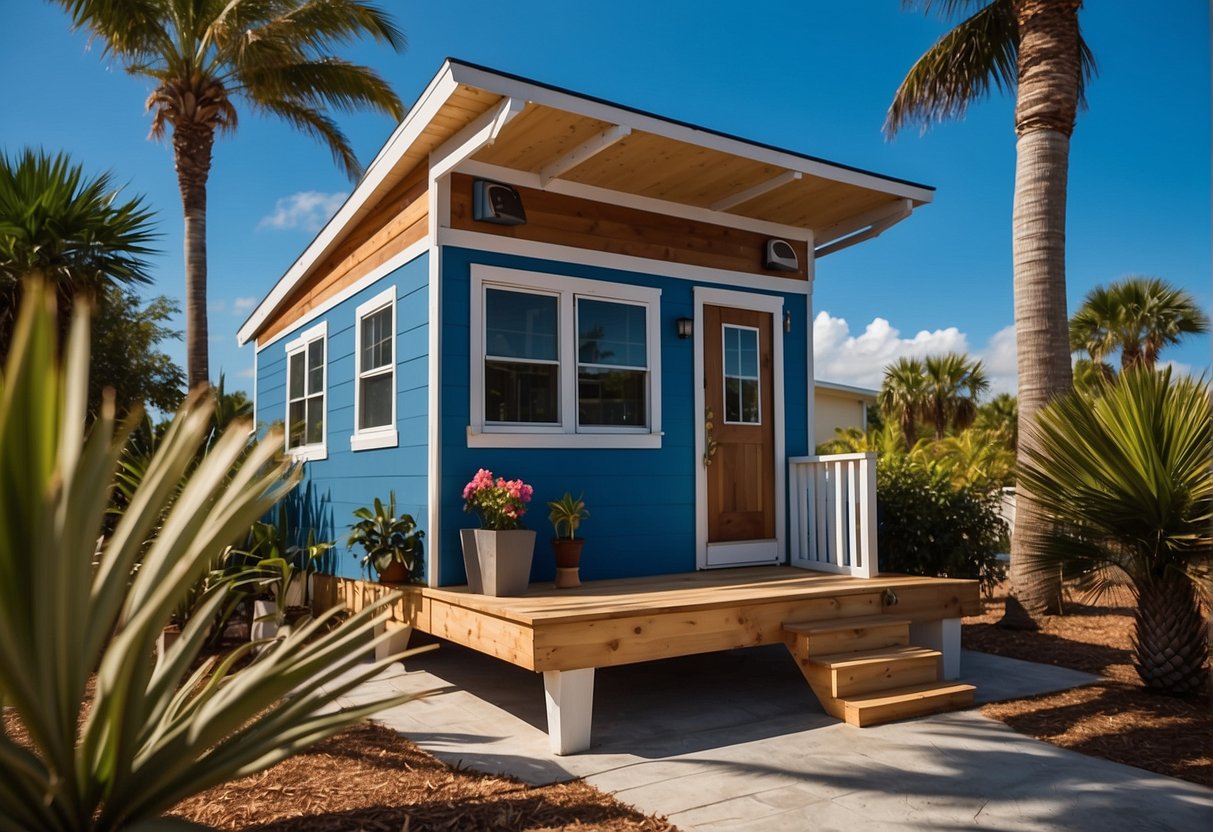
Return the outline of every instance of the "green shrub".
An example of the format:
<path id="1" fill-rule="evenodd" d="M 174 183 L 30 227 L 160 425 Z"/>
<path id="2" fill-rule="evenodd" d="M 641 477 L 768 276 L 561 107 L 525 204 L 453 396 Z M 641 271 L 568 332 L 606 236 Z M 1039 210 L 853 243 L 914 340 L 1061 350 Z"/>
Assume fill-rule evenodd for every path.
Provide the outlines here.
<path id="1" fill-rule="evenodd" d="M 877 533 L 881 571 L 933 576 L 979 579 L 986 595 L 1005 577 L 1006 566 L 995 557 L 1006 529 L 998 513 L 998 494 L 966 486 L 954 486 L 944 470 L 914 462 L 904 456 L 881 456 L 877 473 Z"/>

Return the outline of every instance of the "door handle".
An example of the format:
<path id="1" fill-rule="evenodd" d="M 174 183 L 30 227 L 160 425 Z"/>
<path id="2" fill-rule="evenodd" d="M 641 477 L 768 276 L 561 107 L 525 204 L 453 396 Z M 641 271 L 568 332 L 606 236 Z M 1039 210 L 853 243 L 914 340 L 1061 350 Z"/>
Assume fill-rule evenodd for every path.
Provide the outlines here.
<path id="1" fill-rule="evenodd" d="M 710 406 L 705 407 L 705 420 L 704 427 L 705 443 L 704 447 L 703 460 L 704 467 L 708 468 L 712 463 L 718 446 L 713 437 L 713 430 L 714 426 L 713 421 L 714 417 L 712 409 Z"/>

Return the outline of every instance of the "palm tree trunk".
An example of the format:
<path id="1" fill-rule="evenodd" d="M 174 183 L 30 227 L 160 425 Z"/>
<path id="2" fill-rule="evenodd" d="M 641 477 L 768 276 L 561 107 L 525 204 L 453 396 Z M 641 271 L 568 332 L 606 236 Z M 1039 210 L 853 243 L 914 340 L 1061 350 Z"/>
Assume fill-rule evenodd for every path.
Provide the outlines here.
<path id="1" fill-rule="evenodd" d="M 1082 0 L 1020 0 L 1017 6 L 1019 33 L 1019 84 L 1016 109 L 1017 159 L 1013 214 L 1013 257 L 1019 405 L 1018 463 L 1023 466 L 1027 452 L 1038 444 L 1032 432 L 1036 414 L 1049 400 L 1072 389 L 1072 380 L 1065 289 L 1065 221 L 1069 146 L 1077 105 L 1080 55 L 1077 14 Z M 1011 590 L 1004 625 L 1036 627 L 1036 617 L 1060 611 L 1060 573 L 1032 569 L 1032 553 L 1039 551 L 1044 532 L 1042 516 L 1021 482 L 1016 493 L 1016 515 L 1011 548 Z"/>
<path id="2" fill-rule="evenodd" d="M 1197 595 L 1190 580 L 1176 572 L 1169 572 L 1150 583 L 1137 587 L 1138 604 L 1135 634 L 1135 667 L 1144 684 L 1149 688 L 1172 694 L 1199 693 L 1207 678 L 1204 667 L 1208 651 L 1208 638 Z"/>
<path id="3" fill-rule="evenodd" d="M 211 126 L 186 121 L 174 124 L 173 137 L 175 164 L 184 212 L 184 240 L 186 299 L 187 374 L 188 385 L 191 390 L 201 384 L 209 383 L 209 341 L 207 309 L 206 188 L 211 164 L 214 134 Z"/>

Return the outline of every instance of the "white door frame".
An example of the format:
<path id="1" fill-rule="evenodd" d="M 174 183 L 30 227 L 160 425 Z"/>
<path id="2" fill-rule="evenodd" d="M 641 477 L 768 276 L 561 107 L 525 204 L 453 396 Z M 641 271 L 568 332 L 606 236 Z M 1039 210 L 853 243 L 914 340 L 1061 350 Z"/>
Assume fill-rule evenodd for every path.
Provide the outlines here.
<path id="1" fill-rule="evenodd" d="M 785 523 L 786 485 L 783 341 L 783 319 L 784 299 L 779 296 L 698 286 L 694 290 L 694 345 L 693 397 L 695 489 L 696 499 L 696 569 L 782 563 L 786 552 Z M 705 442 L 704 417 L 705 400 L 704 379 L 704 305 L 722 306 L 769 313 L 772 317 L 771 325 L 773 366 L 772 377 L 774 404 L 773 422 L 774 458 L 775 539 L 712 544 L 709 558 L 707 503 L 707 479 L 703 461 Z"/>

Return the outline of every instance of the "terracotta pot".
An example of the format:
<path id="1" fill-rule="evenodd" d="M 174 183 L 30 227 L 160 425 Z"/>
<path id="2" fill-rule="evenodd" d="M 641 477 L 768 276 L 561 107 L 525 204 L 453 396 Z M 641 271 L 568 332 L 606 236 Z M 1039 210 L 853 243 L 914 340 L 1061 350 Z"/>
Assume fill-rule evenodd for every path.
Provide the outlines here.
<path id="1" fill-rule="evenodd" d="M 551 540 L 557 566 L 555 583 L 557 588 L 569 588 L 580 586 L 579 569 L 582 548 L 584 544 L 584 539 L 555 538 Z"/>
<path id="2" fill-rule="evenodd" d="M 411 571 L 406 564 L 397 561 L 392 561 L 386 569 L 379 573 L 379 582 L 386 584 L 398 584 L 409 583 L 411 580 Z"/>

